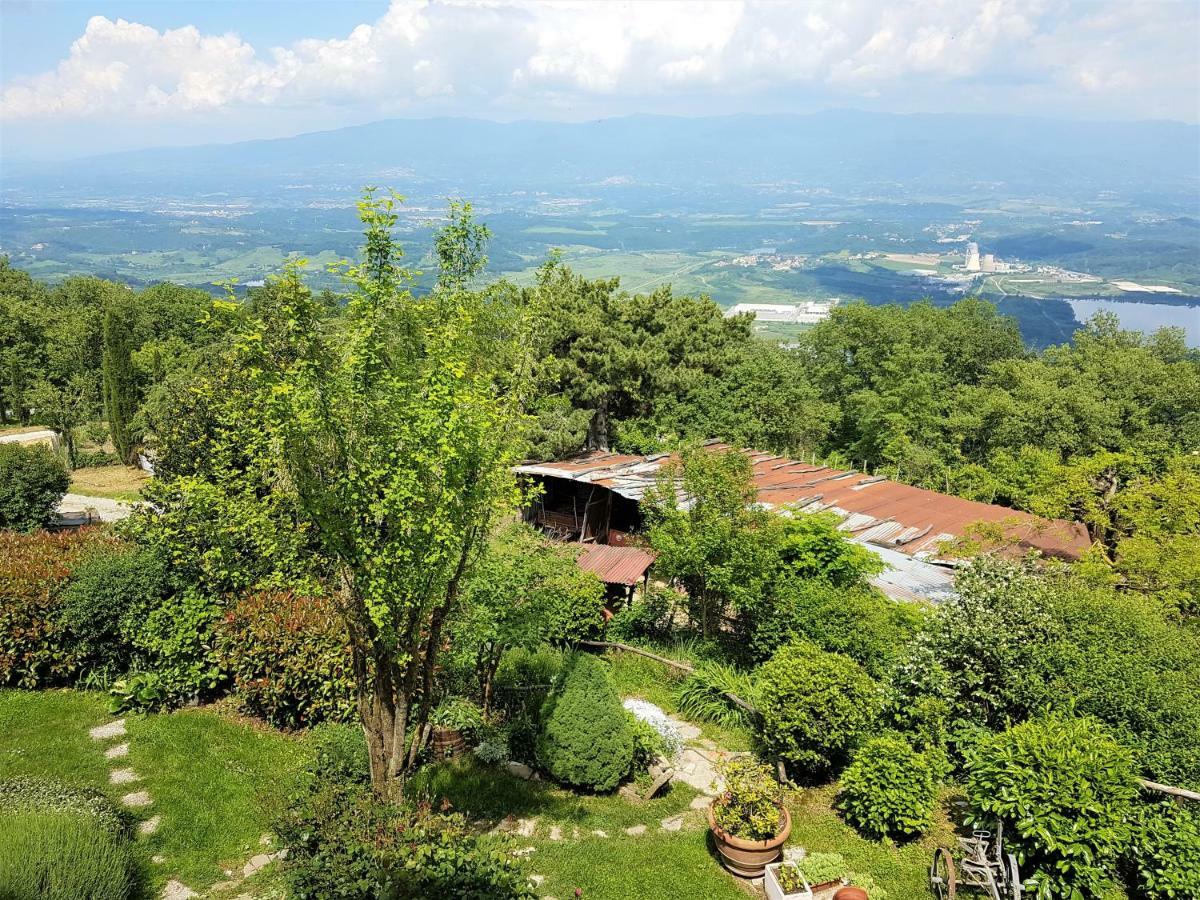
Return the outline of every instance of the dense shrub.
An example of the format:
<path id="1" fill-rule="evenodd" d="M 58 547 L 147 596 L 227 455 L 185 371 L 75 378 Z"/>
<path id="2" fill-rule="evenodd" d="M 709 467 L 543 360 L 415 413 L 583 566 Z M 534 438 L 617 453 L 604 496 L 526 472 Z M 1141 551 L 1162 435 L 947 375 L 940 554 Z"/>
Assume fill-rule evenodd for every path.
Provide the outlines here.
<path id="1" fill-rule="evenodd" d="M 938 776 L 936 768 L 927 756 L 917 751 L 901 736 L 885 735 L 867 741 L 857 751 L 852 762 L 842 775 L 839 806 L 848 822 L 870 837 L 910 837 L 920 834 L 930 827 L 936 800 Z"/>
<path id="2" fill-rule="evenodd" d="M 687 601 L 672 588 L 654 584 L 637 600 L 620 609 L 607 623 L 606 635 L 609 640 L 620 642 L 640 641 L 665 642 L 671 637 L 672 615 L 676 607 Z"/>
<path id="3" fill-rule="evenodd" d="M 542 730 L 538 745 L 538 760 L 559 782 L 589 790 L 610 792 L 630 770 L 633 751 L 633 735 L 629 717 L 610 681 L 604 663 L 590 655 L 576 654 L 568 663 L 561 691 L 547 698 L 542 717 Z"/>
<path id="4" fill-rule="evenodd" d="M 355 715 L 352 661 L 345 627 L 329 600 L 319 597 L 306 597 L 287 592 L 262 592 L 245 597 L 228 609 L 217 627 L 218 662 L 232 677 L 238 695 L 246 709 L 280 728 L 304 727 L 323 720 L 348 721 Z"/>
<path id="5" fill-rule="evenodd" d="M 783 825 L 783 791 L 769 768 L 748 757 L 739 757 L 726 762 L 719 768 L 726 787 L 712 804 L 713 817 L 717 825 L 728 834 L 746 840 L 766 840 L 776 837 Z"/>
<path id="6" fill-rule="evenodd" d="M 132 652 L 130 633 L 136 630 L 135 623 L 125 621 L 133 614 L 134 618 L 152 608 L 165 593 L 167 586 L 165 567 L 154 553 L 126 546 L 114 545 L 95 549 L 87 554 L 72 568 L 69 580 L 62 593 L 62 620 L 69 627 L 84 665 L 94 668 L 124 669 L 129 664 Z"/>
<path id="7" fill-rule="evenodd" d="M 156 708 L 163 705 L 174 705 L 212 696 L 228 679 L 222 668 L 216 640 L 216 631 L 222 615 L 221 604 L 215 599 L 191 589 L 170 595 L 148 612 L 133 636 L 138 666 L 153 673 L 160 697 L 155 703 L 144 707 L 134 704 L 127 708 Z"/>
<path id="8" fill-rule="evenodd" d="M 117 807 L 103 793 L 94 789 L 67 784 L 54 779 L 38 777 L 20 777 L 0 781 L 0 811 L 7 813 L 22 811 L 65 813 L 92 819 L 99 828 L 117 838 L 129 837 L 132 829 L 132 817 L 125 811 Z"/>
<path id="9" fill-rule="evenodd" d="M 762 716 L 762 738 L 767 747 L 781 757 L 813 775 L 838 767 L 859 735 L 873 720 L 879 706 L 879 693 L 876 684 L 857 663 L 845 656 L 825 652 L 808 642 L 785 646 L 758 670 L 758 707 Z"/>
<path id="10" fill-rule="evenodd" d="M 453 697 L 443 700 L 433 712 L 430 718 L 431 725 L 454 729 L 471 738 L 477 737 L 484 729 L 484 720 L 481 709 L 468 699 L 460 697 Z"/>
<path id="11" fill-rule="evenodd" d="M 361 726 L 329 722 L 315 726 L 311 733 L 310 742 L 313 747 L 313 759 L 309 770 L 317 781 L 337 781 L 367 785 L 370 781 L 369 757 L 365 738 Z"/>
<path id="12" fill-rule="evenodd" d="M 25 810 L 7 815 L 0 831 L 0 896 L 8 900 L 126 900 L 134 894 L 137 867 L 127 840 L 101 829 L 93 818 L 72 813 Z"/>
<path id="13" fill-rule="evenodd" d="M 1115 741 L 1101 724 L 1094 720 L 1053 715 L 1023 723 L 984 741 L 967 761 L 967 785 L 974 823 L 986 828 L 997 817 L 1004 823 L 1005 846 L 1017 854 L 1023 877 L 1038 897 L 1076 898 L 1102 895 L 1119 853 L 1128 845 L 1131 835 L 1129 824 L 1136 787 L 1130 751 Z"/>
<path id="14" fill-rule="evenodd" d="M 1181 900 L 1200 897 L 1200 805 L 1193 803 L 1180 804 L 1169 800 L 1164 802 L 1144 804 L 1135 815 L 1134 836 L 1130 862 L 1137 896 L 1155 900 Z"/>
<path id="15" fill-rule="evenodd" d="M 12 684 L 28 688 L 63 682 L 76 672 L 79 662 L 73 643 L 59 613 L 60 595 L 73 564 L 91 545 L 105 539 L 97 529 L 82 529 L 78 531 L 24 535 L 9 531 L 0 531 L 0 684 Z"/>
<path id="16" fill-rule="evenodd" d="M 491 849 L 456 816 L 443 816 L 381 803 L 363 786 L 334 781 L 319 783 L 276 823 L 276 833 L 290 851 L 283 867 L 292 895 L 299 900 L 418 900 L 435 897 L 451 897 L 469 900 L 525 900 L 534 896 L 519 864 L 500 849 Z"/>
<path id="17" fill-rule="evenodd" d="M 49 522 L 58 503 L 66 492 L 70 483 L 70 478 L 64 464 L 56 454 L 47 447 L 5 443 L 0 445 L 0 528 L 31 532 Z"/>
<path id="18" fill-rule="evenodd" d="M 548 694 L 559 678 L 563 668 L 566 655 L 563 651 L 544 645 L 532 650 L 518 647 L 506 652 L 501 659 L 494 679 L 493 703 L 510 717 L 525 716 L 536 722 L 540 716 L 540 711 Z"/>
<path id="19" fill-rule="evenodd" d="M 874 677 L 881 677 L 922 623 L 925 613 L 916 605 L 895 602 L 869 586 L 860 584 L 840 586 L 823 579 L 788 579 L 760 604 L 746 609 L 738 617 L 739 649 L 755 662 L 767 659 L 781 646 L 803 640 L 811 641 L 825 651 L 840 653 L 857 661 Z"/>

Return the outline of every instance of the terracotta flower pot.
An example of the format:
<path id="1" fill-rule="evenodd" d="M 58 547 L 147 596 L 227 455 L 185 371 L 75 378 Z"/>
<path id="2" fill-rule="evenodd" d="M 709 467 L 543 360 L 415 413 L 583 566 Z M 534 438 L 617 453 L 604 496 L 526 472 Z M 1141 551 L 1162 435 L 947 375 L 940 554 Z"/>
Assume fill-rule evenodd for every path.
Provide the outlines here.
<path id="1" fill-rule="evenodd" d="M 791 826 L 790 816 L 786 809 L 782 809 L 783 823 L 780 831 L 771 839 L 760 841 L 745 840 L 728 834 L 716 822 L 711 802 L 707 812 L 709 826 L 719 853 L 725 866 L 733 873 L 746 878 L 755 878 L 763 875 L 766 865 L 781 857 L 782 848 L 790 834 Z"/>
<path id="2" fill-rule="evenodd" d="M 833 900 L 869 900 L 869 896 L 863 888 L 852 885 L 841 888 L 836 893 Z"/>

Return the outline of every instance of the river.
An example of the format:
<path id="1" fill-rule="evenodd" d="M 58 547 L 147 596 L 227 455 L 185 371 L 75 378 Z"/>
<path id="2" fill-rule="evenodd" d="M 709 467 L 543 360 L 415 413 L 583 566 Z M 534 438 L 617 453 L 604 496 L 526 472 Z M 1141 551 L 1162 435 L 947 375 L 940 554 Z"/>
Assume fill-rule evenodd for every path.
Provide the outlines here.
<path id="1" fill-rule="evenodd" d="M 1078 320 L 1082 322 L 1099 312 L 1111 312 L 1118 315 L 1122 328 L 1150 333 L 1161 327 L 1179 327 L 1184 329 L 1187 343 L 1190 347 L 1200 347 L 1200 306 L 1189 306 L 1136 302 L 1122 302 L 1118 300 L 1080 299 L 1065 298 Z"/>

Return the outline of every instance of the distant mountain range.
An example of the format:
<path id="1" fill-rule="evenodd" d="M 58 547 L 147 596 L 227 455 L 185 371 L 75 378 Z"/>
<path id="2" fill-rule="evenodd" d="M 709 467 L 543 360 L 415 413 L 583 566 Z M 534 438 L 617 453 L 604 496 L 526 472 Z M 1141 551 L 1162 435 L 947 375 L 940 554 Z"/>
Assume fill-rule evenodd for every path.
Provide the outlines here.
<path id="1" fill-rule="evenodd" d="M 779 184 L 870 196 L 963 197 L 1097 196 L 1108 190 L 1127 198 L 1142 192 L 1179 196 L 1180 212 L 1193 214 L 1200 191 L 1200 126 L 1169 122 L 1094 122 L 979 115 L 899 115 L 831 110 L 819 114 L 687 118 L 636 116 L 581 123 L 523 121 L 504 123 L 467 119 L 398 119 L 275 140 L 126 152 L 67 162 L 6 164 L 0 182 L 7 200 L 25 204 L 39 195 L 94 197 L 273 197 L 278 205 L 297 206 L 370 183 L 487 197 L 514 191 L 561 193 L 589 188 L 642 187 L 703 193 L 706 189 Z"/>

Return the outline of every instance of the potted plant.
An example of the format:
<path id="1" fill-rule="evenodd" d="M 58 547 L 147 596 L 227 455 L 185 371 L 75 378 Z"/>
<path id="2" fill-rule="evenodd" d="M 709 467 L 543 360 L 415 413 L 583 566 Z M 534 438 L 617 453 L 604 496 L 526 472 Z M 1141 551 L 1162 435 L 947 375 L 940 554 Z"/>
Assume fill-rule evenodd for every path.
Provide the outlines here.
<path id="1" fill-rule="evenodd" d="M 481 711 L 475 704 L 463 698 L 448 698 L 437 707 L 431 716 L 430 720 L 432 727 L 432 755 L 435 760 L 455 758 L 465 752 L 468 738 L 473 738 L 482 728 L 484 723 Z"/>
<path id="2" fill-rule="evenodd" d="M 848 868 L 847 864 L 843 856 L 837 853 L 817 853 L 808 853 L 798 864 L 802 873 L 814 892 L 818 892 L 833 887 L 844 884 Z"/>
<path id="3" fill-rule="evenodd" d="M 769 863 L 765 869 L 765 886 L 768 900 L 813 900 L 812 890 L 799 866 L 795 862 Z"/>
<path id="4" fill-rule="evenodd" d="M 708 809 L 709 826 L 724 865 L 732 872 L 743 877 L 763 876 L 766 865 L 778 859 L 791 830 L 790 816 L 783 804 L 783 792 L 768 768 L 749 758 L 739 758 L 720 766 L 726 789 L 713 800 Z"/>

